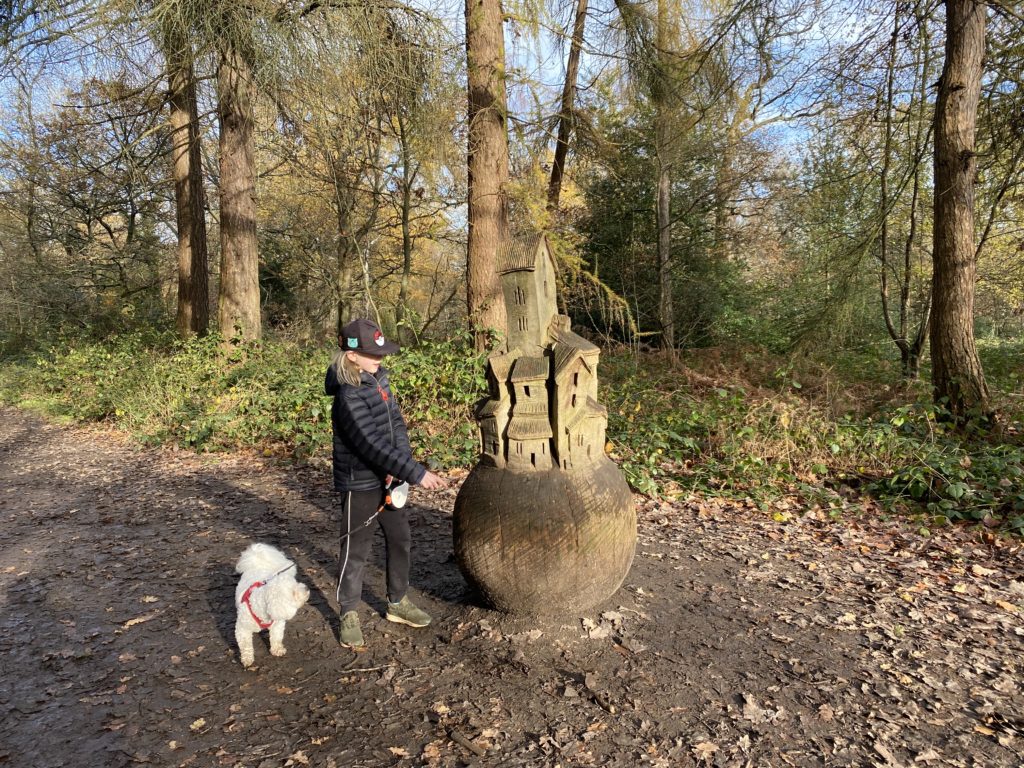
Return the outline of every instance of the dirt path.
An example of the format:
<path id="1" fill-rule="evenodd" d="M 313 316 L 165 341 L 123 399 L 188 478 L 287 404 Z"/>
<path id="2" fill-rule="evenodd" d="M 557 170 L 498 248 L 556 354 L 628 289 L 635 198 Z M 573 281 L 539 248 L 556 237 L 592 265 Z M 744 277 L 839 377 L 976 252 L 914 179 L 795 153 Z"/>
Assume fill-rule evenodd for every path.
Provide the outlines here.
<path id="1" fill-rule="evenodd" d="M 963 530 L 921 539 L 895 524 L 838 522 L 796 509 L 779 510 L 786 523 L 721 503 L 657 504 L 639 499 L 641 535 L 633 568 L 620 592 L 588 615 L 541 621 L 508 618 L 475 606 L 451 557 L 450 512 L 455 491 L 414 496 L 414 597 L 437 618 L 426 630 L 408 630 L 382 621 L 381 565 L 369 572 L 362 616 L 369 649 L 359 654 L 338 648 L 334 595 L 337 520 L 325 467 L 295 469 L 248 456 L 206 456 L 141 448 L 101 430 L 55 427 L 16 410 L 0 409 L 0 712 L 0 766 L 158 766 L 639 766 L 1019 766 L 1024 764 L 1024 696 L 1022 692 L 1024 573 L 1020 548 Z M 287 657 L 270 658 L 264 638 L 257 642 L 257 670 L 242 671 L 233 642 L 233 562 L 254 539 L 274 543 L 295 559 L 314 596 L 286 631 Z"/>

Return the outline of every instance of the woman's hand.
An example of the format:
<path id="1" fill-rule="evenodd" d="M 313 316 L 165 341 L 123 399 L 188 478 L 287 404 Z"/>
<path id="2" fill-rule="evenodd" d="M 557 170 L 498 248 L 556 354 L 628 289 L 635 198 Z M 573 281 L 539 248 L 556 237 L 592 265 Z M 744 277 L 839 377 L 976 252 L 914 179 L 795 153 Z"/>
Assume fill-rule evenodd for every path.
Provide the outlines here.
<path id="1" fill-rule="evenodd" d="M 426 490 L 436 490 L 446 487 L 448 483 L 445 479 L 434 473 L 428 470 L 420 481 L 419 485 Z"/>

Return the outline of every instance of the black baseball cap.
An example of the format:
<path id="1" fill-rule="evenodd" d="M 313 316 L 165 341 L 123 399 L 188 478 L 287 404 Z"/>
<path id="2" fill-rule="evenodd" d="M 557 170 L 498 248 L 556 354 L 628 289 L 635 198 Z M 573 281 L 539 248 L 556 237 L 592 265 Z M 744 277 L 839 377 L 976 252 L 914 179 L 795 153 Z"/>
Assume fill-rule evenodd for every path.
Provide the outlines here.
<path id="1" fill-rule="evenodd" d="M 399 351 L 399 345 L 386 340 L 377 324 L 368 319 L 360 318 L 351 321 L 343 327 L 339 336 L 339 346 L 346 351 L 353 351 L 376 355 L 385 355 L 394 354 Z"/>

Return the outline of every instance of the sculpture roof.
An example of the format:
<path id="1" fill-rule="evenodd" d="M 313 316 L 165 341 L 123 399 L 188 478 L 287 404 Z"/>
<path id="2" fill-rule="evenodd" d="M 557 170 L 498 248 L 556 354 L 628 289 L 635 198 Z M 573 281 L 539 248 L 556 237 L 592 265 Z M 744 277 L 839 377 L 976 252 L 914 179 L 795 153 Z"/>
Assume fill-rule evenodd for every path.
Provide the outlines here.
<path id="1" fill-rule="evenodd" d="M 497 415 L 501 410 L 509 408 L 507 401 L 500 399 L 487 399 L 476 409 L 476 418 L 480 419 Z"/>
<path id="2" fill-rule="evenodd" d="M 587 358 L 595 358 L 600 352 L 598 347 L 572 331 L 567 329 L 562 329 L 553 323 L 550 330 L 554 345 L 555 371 L 558 372 L 571 362 L 577 355 Z M 588 363 L 588 368 L 592 370 L 592 365 Z"/>
<path id="3" fill-rule="evenodd" d="M 582 353 L 587 354 L 599 353 L 600 349 L 595 345 L 586 339 L 572 331 L 566 328 L 560 327 L 558 323 L 552 322 L 549 332 L 554 342 L 579 349 Z"/>
<path id="4" fill-rule="evenodd" d="M 497 270 L 499 274 L 525 270 L 532 271 L 536 269 L 536 260 L 544 234 L 536 233 L 525 237 L 511 238 L 504 241 L 499 245 L 497 255 Z"/>
<path id="5" fill-rule="evenodd" d="M 553 434 L 550 423 L 546 416 L 514 416 L 508 426 L 507 434 L 509 438 L 521 440 L 552 438 Z"/>
<path id="6" fill-rule="evenodd" d="M 555 370 L 556 378 L 574 360 L 581 359 L 589 371 L 593 372 L 593 367 L 584 355 L 583 351 L 578 348 L 567 345 L 559 344 L 555 344 L 554 355 Z"/>
<path id="7" fill-rule="evenodd" d="M 537 356 L 526 356 L 518 358 L 516 361 L 512 371 L 511 382 L 526 382 L 547 379 L 550 368 L 548 358 Z"/>
<path id="8" fill-rule="evenodd" d="M 491 355 L 488 359 L 491 369 L 499 381 L 505 381 L 518 354 L 518 350 L 514 350 L 507 353 L 496 353 Z"/>
<path id="9" fill-rule="evenodd" d="M 600 404 L 592 398 L 588 397 L 585 403 L 574 416 L 566 425 L 566 429 L 571 429 L 583 421 L 592 418 L 607 418 L 607 410 L 605 406 Z"/>
<path id="10" fill-rule="evenodd" d="M 523 401 L 516 403 L 515 408 L 514 415 L 522 415 L 526 416 L 533 415 L 541 415 L 547 418 L 548 412 L 548 404 L 545 398 L 537 401 Z"/>

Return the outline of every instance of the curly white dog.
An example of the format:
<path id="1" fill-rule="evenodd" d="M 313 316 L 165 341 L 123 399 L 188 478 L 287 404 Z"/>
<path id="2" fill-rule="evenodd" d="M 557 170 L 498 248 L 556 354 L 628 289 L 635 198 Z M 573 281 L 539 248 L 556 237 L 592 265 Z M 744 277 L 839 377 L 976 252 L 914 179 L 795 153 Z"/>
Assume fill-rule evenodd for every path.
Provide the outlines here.
<path id="1" fill-rule="evenodd" d="M 252 666 L 254 659 L 253 634 L 269 628 L 270 653 L 275 656 L 284 656 L 286 651 L 283 641 L 286 622 L 292 619 L 309 597 L 309 588 L 294 579 L 295 564 L 276 548 L 262 543 L 253 543 L 241 555 L 234 570 L 242 575 L 235 592 L 236 614 L 235 637 L 239 648 L 241 664 L 245 667 Z"/>

